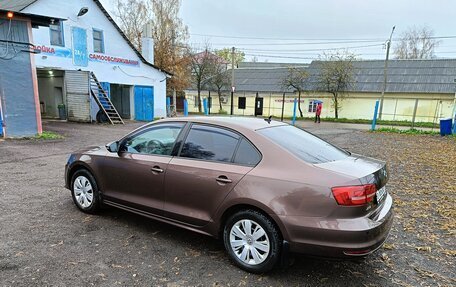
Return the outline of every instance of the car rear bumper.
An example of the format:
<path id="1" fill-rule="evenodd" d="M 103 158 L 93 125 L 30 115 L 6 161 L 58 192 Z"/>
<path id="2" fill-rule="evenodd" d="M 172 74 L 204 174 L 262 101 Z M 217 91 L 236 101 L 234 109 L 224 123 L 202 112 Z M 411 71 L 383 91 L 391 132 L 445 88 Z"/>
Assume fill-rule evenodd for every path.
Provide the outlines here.
<path id="1" fill-rule="evenodd" d="M 304 218 L 297 216 L 288 216 L 280 217 L 287 230 L 290 242 L 290 251 L 315 256 L 343 258 L 357 256 L 364 256 L 380 248 L 389 235 L 393 220 L 393 204 L 391 196 L 388 194 L 379 211 L 374 218 L 365 217 L 352 219 L 333 219 L 329 220 L 320 218 Z"/>

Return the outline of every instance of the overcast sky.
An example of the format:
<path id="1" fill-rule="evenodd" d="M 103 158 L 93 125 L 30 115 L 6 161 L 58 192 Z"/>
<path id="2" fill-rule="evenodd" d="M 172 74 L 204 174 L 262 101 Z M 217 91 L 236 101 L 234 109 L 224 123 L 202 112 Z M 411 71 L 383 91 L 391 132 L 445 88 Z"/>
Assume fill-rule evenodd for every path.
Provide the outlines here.
<path id="1" fill-rule="evenodd" d="M 436 54 L 439 57 L 456 57 L 456 4 L 455 0 L 322 0 L 316 1 L 306 0 L 182 0 L 181 15 L 191 34 L 190 44 L 197 49 L 203 47 L 205 42 L 209 42 L 213 48 L 229 47 L 233 46 L 245 52 L 248 61 L 255 56 L 261 61 L 278 62 L 310 62 L 312 58 L 316 58 L 325 49 L 340 47 L 348 47 L 362 58 L 384 59 L 385 51 L 382 44 L 387 40 L 394 24 L 396 28 L 393 38 L 398 37 L 410 26 L 421 26 L 426 25 L 434 30 L 436 36 L 455 36 L 453 39 L 442 39 Z M 340 42 L 332 44 L 319 44 L 330 40 Z M 101 1 L 107 4 L 110 0 Z M 371 41 L 359 42 L 366 39 Z"/>

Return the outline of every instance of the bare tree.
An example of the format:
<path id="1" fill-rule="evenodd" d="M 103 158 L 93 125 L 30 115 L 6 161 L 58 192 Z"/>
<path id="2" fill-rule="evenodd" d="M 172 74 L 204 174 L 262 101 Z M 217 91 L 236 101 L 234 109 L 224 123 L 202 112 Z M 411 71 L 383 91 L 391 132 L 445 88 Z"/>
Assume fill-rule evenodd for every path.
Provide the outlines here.
<path id="1" fill-rule="evenodd" d="M 119 21 L 121 29 L 123 30 L 127 37 L 139 51 L 141 47 L 142 32 L 146 24 L 152 24 L 152 36 L 154 40 L 154 64 L 160 68 L 175 74 L 171 79 L 167 81 L 167 89 L 168 93 L 173 90 L 181 91 L 189 86 L 190 78 L 190 66 L 191 58 L 189 55 L 189 49 L 187 44 L 189 37 L 187 26 L 183 24 L 182 20 L 178 15 L 180 8 L 181 0 L 114 0 L 116 5 L 115 15 Z"/>
<path id="2" fill-rule="evenodd" d="M 434 39 L 434 31 L 425 25 L 424 27 L 409 27 L 401 36 L 400 42 L 395 46 L 394 52 L 396 59 L 429 59 L 435 57 L 435 50 L 440 42 Z"/>
<path id="3" fill-rule="evenodd" d="M 286 76 L 282 80 L 282 87 L 285 89 L 293 89 L 298 92 L 298 108 L 300 113 L 300 117 L 303 117 L 303 115 L 301 107 L 301 94 L 304 89 L 306 84 L 309 77 L 309 73 L 303 69 L 298 68 L 294 67 L 289 67 Z"/>
<path id="4" fill-rule="evenodd" d="M 114 5 L 115 9 L 114 14 L 118 21 L 120 27 L 124 33 L 133 45 L 139 50 L 141 50 L 141 44 L 142 32 L 144 25 L 152 19 L 152 15 L 149 11 L 149 7 L 148 3 L 141 0 L 115 0 Z"/>
<path id="5" fill-rule="evenodd" d="M 201 92 L 208 84 L 211 77 L 215 74 L 214 69 L 216 65 L 220 58 L 210 52 L 206 46 L 206 49 L 202 52 L 194 54 L 191 58 L 191 65 L 192 79 L 195 86 L 196 86 L 198 98 L 198 111 L 202 113 L 201 98 Z"/>
<path id="6" fill-rule="evenodd" d="M 189 68 L 191 60 L 189 56 L 189 48 L 187 44 L 189 37 L 188 28 L 183 22 L 179 15 L 181 0 L 149 0 L 151 4 L 153 15 L 152 25 L 153 27 L 153 36 L 155 43 L 154 51 L 155 65 L 171 72 L 175 75 L 169 80 L 168 91 L 173 90 L 181 91 L 189 86 L 190 80 L 190 70 Z"/>
<path id="7" fill-rule="evenodd" d="M 209 81 L 209 86 L 211 89 L 215 89 L 217 93 L 219 101 L 219 110 L 221 111 L 223 110 L 222 103 L 223 90 L 228 90 L 230 86 L 230 75 L 227 71 L 226 67 L 227 66 L 222 63 L 217 63 L 217 61 L 213 61 L 212 65 L 216 65 L 211 69 L 213 71 L 213 75 L 209 78 L 208 83 Z"/>
<path id="8" fill-rule="evenodd" d="M 232 49 L 230 48 L 224 48 L 222 49 L 214 51 L 216 52 L 214 53 L 223 59 L 228 63 L 231 64 L 232 62 Z M 236 50 L 234 54 L 234 63 L 237 68 L 239 63 L 244 61 L 245 59 L 245 53 L 241 51 L 237 50 Z"/>
<path id="9" fill-rule="evenodd" d="M 353 63 L 356 59 L 355 55 L 347 51 L 345 52 L 337 52 L 329 54 L 323 54 L 321 57 L 320 68 L 320 72 L 318 76 L 318 82 L 319 90 L 332 94 L 332 100 L 335 111 L 335 118 L 339 118 L 339 110 L 341 107 L 341 102 L 345 96 L 348 89 L 351 88 L 354 83 L 354 67 Z"/>

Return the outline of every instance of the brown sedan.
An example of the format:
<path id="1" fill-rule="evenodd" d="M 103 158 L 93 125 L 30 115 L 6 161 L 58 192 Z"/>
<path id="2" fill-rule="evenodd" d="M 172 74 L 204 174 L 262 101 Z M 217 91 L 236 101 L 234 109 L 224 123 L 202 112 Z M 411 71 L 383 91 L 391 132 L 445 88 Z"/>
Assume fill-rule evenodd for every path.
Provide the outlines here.
<path id="1" fill-rule="evenodd" d="M 123 138 L 104 147 L 93 147 L 71 154 L 66 167 L 66 187 L 70 189 L 76 206 L 82 211 L 92 213 L 98 210 L 101 205 L 109 205 L 211 236 L 222 239 L 229 256 L 240 267 L 251 272 L 265 272 L 280 264 L 286 264 L 289 252 L 294 252 L 327 257 L 349 257 L 366 255 L 378 249 L 387 238 L 392 222 L 392 199 L 384 187 L 388 179 L 386 166 L 383 162 L 344 151 L 298 128 L 279 122 L 260 119 L 224 117 L 199 117 L 195 118 L 174 118 L 157 121 L 137 129 Z"/>

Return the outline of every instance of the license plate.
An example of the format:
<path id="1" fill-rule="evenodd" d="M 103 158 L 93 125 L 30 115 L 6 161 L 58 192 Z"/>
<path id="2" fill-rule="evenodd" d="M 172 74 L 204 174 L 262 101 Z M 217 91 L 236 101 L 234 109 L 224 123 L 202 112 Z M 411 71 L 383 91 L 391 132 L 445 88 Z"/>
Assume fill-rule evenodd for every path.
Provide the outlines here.
<path id="1" fill-rule="evenodd" d="M 377 203 L 380 203 L 384 197 L 385 197 L 387 192 L 386 191 L 385 185 L 384 187 L 383 187 L 376 192 Z"/>

